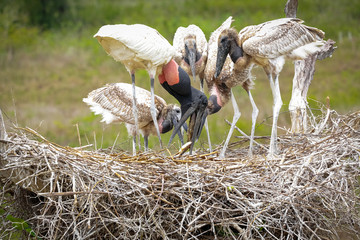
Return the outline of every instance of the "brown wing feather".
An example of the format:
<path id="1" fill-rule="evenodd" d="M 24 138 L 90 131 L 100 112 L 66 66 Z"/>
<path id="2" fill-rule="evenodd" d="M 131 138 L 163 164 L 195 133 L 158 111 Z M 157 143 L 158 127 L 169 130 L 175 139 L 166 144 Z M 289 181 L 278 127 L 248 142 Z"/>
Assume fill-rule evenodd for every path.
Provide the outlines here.
<path id="1" fill-rule="evenodd" d="M 283 18 L 253 26 L 249 26 L 241 30 L 239 34 L 240 41 L 245 52 L 253 57 L 274 58 L 284 55 L 290 54 L 295 49 L 312 42 L 320 40 L 324 37 L 324 33 L 321 30 L 311 27 L 302 24 L 302 20 L 299 19 Z"/>
<path id="2" fill-rule="evenodd" d="M 109 84 L 102 88 L 97 89 L 93 91 L 89 94 L 88 98 L 92 98 L 93 102 L 97 103 L 104 109 L 110 112 L 116 119 L 116 121 L 128 123 L 135 124 L 135 121 L 133 116 L 132 93 L 132 85 L 124 83 L 116 83 L 114 84 Z M 151 101 L 151 93 L 143 88 L 136 87 L 137 105 L 139 126 L 140 128 L 147 125 L 152 119 L 150 111 Z M 159 97 L 160 96 L 155 96 L 155 103 L 158 116 L 160 111 L 166 106 L 166 101 Z"/>

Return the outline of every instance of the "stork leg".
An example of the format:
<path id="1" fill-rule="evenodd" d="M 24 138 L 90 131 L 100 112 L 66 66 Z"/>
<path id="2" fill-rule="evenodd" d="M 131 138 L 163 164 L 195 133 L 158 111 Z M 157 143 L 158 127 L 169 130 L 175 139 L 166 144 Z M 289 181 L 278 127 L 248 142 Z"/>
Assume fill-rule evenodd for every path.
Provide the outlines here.
<path id="1" fill-rule="evenodd" d="M 133 136 L 132 146 L 133 156 L 136 156 L 136 135 Z"/>
<path id="2" fill-rule="evenodd" d="M 148 150 L 148 136 L 145 136 L 144 134 L 144 151 L 147 152 Z"/>
<path id="3" fill-rule="evenodd" d="M 210 136 L 208 124 L 207 118 L 205 121 L 205 129 L 207 134 L 209 149 L 210 152 L 212 152 L 212 148 Z M 203 85 L 203 79 L 200 79 L 200 88 L 201 92 L 204 92 Z"/>
<path id="4" fill-rule="evenodd" d="M 135 76 L 134 72 L 131 72 L 132 84 L 133 103 L 133 112 L 135 123 L 135 135 L 133 141 L 133 154 L 135 153 L 136 156 L 136 138 L 138 138 L 139 134 L 138 116 L 137 109 L 136 98 L 135 81 Z M 140 148 L 140 139 L 139 142 L 139 150 Z"/>
<path id="5" fill-rule="evenodd" d="M 219 159 L 224 159 L 225 157 L 225 152 L 227 148 L 229 142 L 233 132 L 236 124 L 241 115 L 241 112 L 240 112 L 237 104 L 232 91 L 231 89 L 231 100 L 233 107 L 234 113 L 233 118 L 229 132 L 227 138 L 221 151 L 219 155 Z"/>
<path id="6" fill-rule="evenodd" d="M 151 114 L 156 130 L 158 137 L 160 145 L 160 148 L 163 148 L 162 142 L 160 134 L 159 125 L 154 123 L 157 123 L 157 118 L 155 106 L 155 102 L 154 87 L 154 76 L 152 75 L 150 76 L 151 80 Z"/>
<path id="7" fill-rule="evenodd" d="M 259 111 L 255 103 L 251 94 L 250 90 L 247 91 L 247 92 L 249 96 L 250 101 L 252 106 L 253 111 L 252 112 L 252 122 L 251 135 L 250 139 L 249 154 L 248 152 L 249 157 L 251 157 L 253 153 L 253 148 L 254 136 L 256 120 L 258 115 Z"/>
<path id="8" fill-rule="evenodd" d="M 268 76 L 270 83 L 271 90 L 272 90 L 274 104 L 273 102 L 273 122 L 271 136 L 270 142 L 270 146 L 268 156 L 271 157 L 275 156 L 277 153 L 277 142 L 276 144 L 277 138 L 277 123 L 279 115 L 279 113 L 283 103 L 281 97 L 280 89 L 279 85 L 278 74 L 275 75 L 275 80 L 273 80 L 272 74 L 268 74 Z"/>

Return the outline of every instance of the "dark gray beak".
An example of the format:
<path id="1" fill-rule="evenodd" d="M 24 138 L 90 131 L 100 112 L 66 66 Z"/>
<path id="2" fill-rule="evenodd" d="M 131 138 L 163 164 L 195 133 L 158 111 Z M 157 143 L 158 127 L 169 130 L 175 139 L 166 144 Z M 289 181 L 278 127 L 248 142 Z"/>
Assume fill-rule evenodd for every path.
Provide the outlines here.
<path id="1" fill-rule="evenodd" d="M 195 142 L 196 142 L 200 135 L 205 122 L 206 118 L 208 114 L 207 105 L 207 100 L 205 95 L 204 94 L 204 98 L 201 98 L 196 101 L 194 101 L 189 109 L 185 112 L 180 120 L 174 128 L 174 129 L 169 141 L 168 145 L 169 147 L 171 143 L 176 134 L 179 132 L 181 127 L 184 126 L 186 120 L 190 117 L 189 127 L 188 132 L 192 134 L 190 134 L 192 144 L 191 145 L 190 150 L 190 154 L 192 154 L 192 150 Z"/>
<path id="2" fill-rule="evenodd" d="M 196 46 L 192 46 L 186 45 L 186 56 L 189 61 L 189 65 L 190 65 L 193 77 L 194 82 L 196 79 L 195 62 L 196 64 Z"/>
<path id="3" fill-rule="evenodd" d="M 230 45 L 229 41 L 225 40 L 219 43 L 217 54 L 216 69 L 216 73 L 215 71 L 214 77 L 217 78 L 219 77 L 222 69 L 226 60 L 228 53 L 229 55 L 230 49 Z"/>

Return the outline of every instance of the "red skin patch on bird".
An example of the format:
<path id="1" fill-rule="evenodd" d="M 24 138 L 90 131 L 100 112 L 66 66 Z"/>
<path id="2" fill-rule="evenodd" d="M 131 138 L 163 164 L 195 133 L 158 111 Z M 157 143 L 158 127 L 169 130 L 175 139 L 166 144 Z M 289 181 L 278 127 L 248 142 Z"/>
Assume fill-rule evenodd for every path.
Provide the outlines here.
<path id="1" fill-rule="evenodd" d="M 179 74 L 178 69 L 179 65 L 173 60 L 170 61 L 170 62 L 163 67 L 162 72 L 159 76 L 159 80 L 161 84 L 165 82 L 166 82 L 170 85 L 174 85 L 178 83 L 179 83 Z"/>
<path id="2" fill-rule="evenodd" d="M 160 118 L 157 123 L 159 127 L 159 132 L 162 133 L 163 128 L 162 124 L 163 120 L 163 118 Z"/>
<path id="3" fill-rule="evenodd" d="M 220 98 L 220 94 L 218 89 L 217 88 L 215 84 L 214 86 L 211 90 L 210 95 L 214 95 L 217 96 L 217 104 L 222 107 L 223 105 Z"/>

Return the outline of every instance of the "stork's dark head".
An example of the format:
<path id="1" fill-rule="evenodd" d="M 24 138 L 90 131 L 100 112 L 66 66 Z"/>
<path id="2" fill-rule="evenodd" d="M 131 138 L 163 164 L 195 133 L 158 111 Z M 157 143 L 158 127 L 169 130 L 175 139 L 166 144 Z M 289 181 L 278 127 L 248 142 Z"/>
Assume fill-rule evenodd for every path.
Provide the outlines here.
<path id="1" fill-rule="evenodd" d="M 231 88 L 230 88 L 224 83 L 219 83 L 219 82 L 210 86 L 209 90 L 210 94 L 210 96 L 208 102 L 208 113 L 211 114 L 217 113 L 228 102 L 231 96 Z"/>
<path id="2" fill-rule="evenodd" d="M 159 128 L 162 134 L 167 132 L 174 128 L 179 122 L 181 118 L 181 108 L 178 106 L 173 104 L 169 104 L 162 110 L 159 121 Z M 178 134 L 181 142 L 183 145 L 183 137 L 180 130 L 179 130 Z M 185 130 L 186 132 L 187 130 L 187 125 L 185 122 L 182 126 Z"/>
<path id="3" fill-rule="evenodd" d="M 221 106 L 218 101 L 218 96 L 216 95 L 212 95 L 209 97 L 208 104 L 208 110 L 209 114 L 213 114 L 217 112 L 221 109 Z"/>
<path id="4" fill-rule="evenodd" d="M 160 118 L 160 125 L 161 133 L 165 133 L 171 130 L 179 121 L 181 117 L 181 110 L 179 106 L 173 104 L 169 104 L 162 110 Z"/>
<path id="5" fill-rule="evenodd" d="M 196 43 L 196 36 L 194 35 L 189 35 L 184 39 L 185 47 L 185 53 L 184 60 L 187 64 L 191 65 L 190 66 L 193 77 L 194 82 L 195 80 L 196 72 L 196 68 L 195 63 L 199 60 L 200 56 L 200 53 L 198 53 Z"/>
<path id="6" fill-rule="evenodd" d="M 226 60 L 227 55 L 230 54 L 232 60 L 235 62 L 238 57 L 242 57 L 242 50 L 240 46 L 238 44 L 238 34 L 236 30 L 232 28 L 228 29 L 223 30 L 218 39 L 218 49 L 217 53 L 216 70 L 214 77 L 217 78 L 219 77 L 222 69 Z"/>

